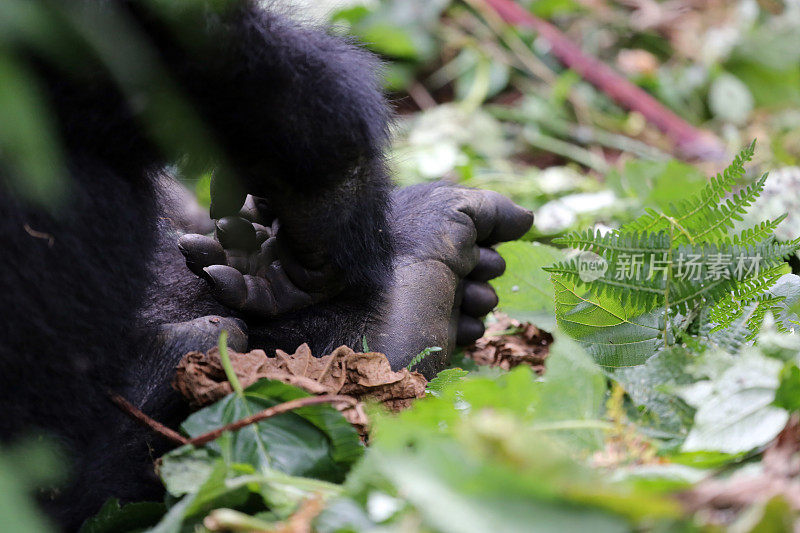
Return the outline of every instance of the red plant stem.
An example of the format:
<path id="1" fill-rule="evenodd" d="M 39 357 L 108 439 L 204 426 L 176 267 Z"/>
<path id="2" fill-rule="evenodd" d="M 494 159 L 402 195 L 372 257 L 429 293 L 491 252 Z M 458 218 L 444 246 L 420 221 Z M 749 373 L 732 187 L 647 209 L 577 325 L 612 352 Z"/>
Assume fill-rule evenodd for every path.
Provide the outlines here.
<path id="1" fill-rule="evenodd" d="M 173 442 L 180 445 L 186 444 L 190 441 L 175 431 L 151 418 L 118 394 L 109 391 L 107 394 L 110 400 L 126 414 L 139 423 L 156 433 Z"/>
<path id="2" fill-rule="evenodd" d="M 263 410 L 252 415 L 191 439 L 185 437 L 151 418 L 118 394 L 108 391 L 107 394 L 110 400 L 126 414 L 139 423 L 167 439 L 179 445 L 190 444 L 196 446 L 201 446 L 216 439 L 227 431 L 236 431 L 259 421 L 279 415 L 296 409 L 315 404 L 343 402 L 355 406 L 357 402 L 353 397 L 337 395 L 325 395 L 306 397 L 288 401 Z"/>
<path id="3" fill-rule="evenodd" d="M 511 0 L 482 0 L 490 7 L 507 23 L 533 29 L 550 44 L 552 54 L 569 68 L 577 72 L 581 77 L 595 86 L 625 108 L 641 113 L 647 121 L 658 127 L 673 141 L 680 152 L 687 157 L 705 159 L 718 159 L 725 156 L 725 149 L 720 140 L 710 132 L 697 129 L 673 113 L 645 91 L 630 82 L 601 61 L 584 53 L 581 49 L 556 27 L 546 21 L 535 16 Z"/>
<path id="4" fill-rule="evenodd" d="M 319 396 L 304 397 L 288 401 L 263 410 L 248 417 L 239 420 L 217 429 L 190 439 L 185 443 L 197 446 L 201 446 L 216 439 L 227 431 L 236 431 L 259 421 L 303 407 L 310 405 L 325 403 L 344 402 L 352 405 L 356 405 L 356 400 L 350 396 L 330 395 L 323 395 Z"/>

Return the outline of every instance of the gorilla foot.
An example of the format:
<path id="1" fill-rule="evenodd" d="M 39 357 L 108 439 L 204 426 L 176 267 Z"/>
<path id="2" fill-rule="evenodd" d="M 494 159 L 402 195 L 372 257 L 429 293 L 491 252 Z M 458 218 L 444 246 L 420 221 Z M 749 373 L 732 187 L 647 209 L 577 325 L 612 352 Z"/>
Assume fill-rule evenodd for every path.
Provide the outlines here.
<path id="1" fill-rule="evenodd" d="M 443 369 L 455 346 L 471 344 L 484 333 L 482 318 L 497 305 L 498 299 L 488 281 L 501 275 L 505 269 L 505 261 L 491 246 L 501 242 L 517 239 L 526 233 L 533 223 L 533 214 L 498 193 L 441 184 L 424 184 L 399 190 L 394 193 L 392 227 L 396 231 L 398 246 L 393 285 L 387 295 L 386 302 L 388 307 L 367 336 L 370 346 L 387 354 L 394 369 L 404 366 L 426 347 L 439 346 L 443 350 L 429 356 L 415 368 L 429 377 Z"/>

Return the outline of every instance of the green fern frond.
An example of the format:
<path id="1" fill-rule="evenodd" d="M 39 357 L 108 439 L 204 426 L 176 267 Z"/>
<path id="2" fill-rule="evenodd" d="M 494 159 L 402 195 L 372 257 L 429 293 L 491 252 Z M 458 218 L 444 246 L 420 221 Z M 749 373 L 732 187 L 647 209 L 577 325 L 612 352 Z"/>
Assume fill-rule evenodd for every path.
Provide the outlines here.
<path id="1" fill-rule="evenodd" d="M 716 206 L 732 189 L 736 181 L 745 176 L 745 164 L 752 160 L 755 150 L 756 140 L 753 140 L 750 145 L 739 152 L 729 166 L 720 173 L 710 179 L 708 185 L 699 193 L 699 201 L 687 201 L 680 211 L 670 212 L 675 217 L 680 221 L 685 221 L 690 219 L 707 208 Z"/>
<path id="2" fill-rule="evenodd" d="M 432 347 L 428 347 L 424 349 L 411 360 L 405 368 L 412 371 L 413 367 L 419 364 L 424 360 L 431 354 L 442 350 L 442 348 L 437 346 Z"/>
<path id="3" fill-rule="evenodd" d="M 666 311 L 676 310 L 685 314 L 698 305 L 712 305 L 722 300 L 741 285 L 742 294 L 747 294 L 749 281 L 755 283 L 774 267 L 782 265 L 784 260 L 800 247 L 799 242 L 780 243 L 768 241 L 747 245 L 705 244 L 700 246 L 682 245 L 675 249 L 665 247 L 664 234 L 638 234 L 630 235 L 608 234 L 603 236 L 595 235 L 596 242 L 587 244 L 582 237 L 579 242 L 607 260 L 607 268 L 600 278 L 585 280 L 587 273 L 582 267 L 581 257 L 557 263 L 543 269 L 553 275 L 564 276 L 574 283 L 587 281 L 588 290 L 593 294 L 619 300 L 624 305 L 629 305 L 649 311 L 663 306 Z"/>
<path id="4" fill-rule="evenodd" d="M 768 239 L 774 239 L 774 232 L 779 224 L 786 218 L 787 214 L 784 214 L 779 217 L 771 221 L 765 221 L 758 224 L 751 228 L 748 228 L 737 234 L 729 241 L 733 244 L 747 245 L 764 241 Z"/>
<path id="5" fill-rule="evenodd" d="M 597 347 L 604 361 L 641 361 L 653 354 L 654 329 L 660 346 L 669 346 L 677 336 L 716 343 L 723 342 L 740 345 L 755 337 L 767 312 L 779 312 L 785 297 L 772 294 L 769 290 L 787 270 L 785 260 L 800 248 L 800 239 L 787 242 L 776 242 L 773 233 L 785 215 L 733 234 L 732 229 L 762 192 L 767 178 L 766 173 L 734 194 L 730 194 L 754 154 L 755 141 L 738 155 L 730 166 L 711 180 L 699 194 L 670 206 L 665 214 L 648 208 L 645 214 L 619 230 L 604 234 L 590 230 L 573 232 L 556 239 L 554 243 L 581 251 L 579 255 L 546 268 L 556 286 L 581 287 L 581 294 L 575 293 L 555 308 L 559 321 L 585 337 L 581 340 Z M 668 324 L 681 316 L 683 325 L 672 332 L 686 331 L 681 335 L 670 335 Z M 582 313 L 594 309 L 584 304 L 591 301 L 605 302 L 596 315 Z"/>
<path id="6" fill-rule="evenodd" d="M 553 243 L 578 250 L 590 251 L 599 255 L 609 262 L 614 262 L 621 254 L 668 254 L 672 246 L 672 242 L 668 234 L 662 233 L 624 232 L 612 231 L 602 235 L 599 231 L 594 232 L 590 229 L 583 232 L 576 231 L 553 240 Z"/>
<path id="7" fill-rule="evenodd" d="M 690 220 L 686 220 L 684 225 L 693 235 L 694 242 L 707 242 L 719 240 L 725 238 L 730 228 L 734 228 L 734 220 L 742 221 L 742 215 L 746 214 L 747 209 L 758 197 L 763 190 L 768 174 L 765 173 L 762 177 L 719 206 L 715 209 L 708 209 L 700 212 Z"/>
<path id="8" fill-rule="evenodd" d="M 754 154 L 755 144 L 755 139 L 751 144 L 740 152 L 726 169 L 715 177 L 711 178 L 705 188 L 697 195 L 672 205 L 667 214 L 659 213 L 651 209 L 647 209 L 644 215 L 624 226 L 620 231 L 627 232 L 656 232 L 669 230 L 671 225 L 678 233 L 683 234 L 688 242 L 704 242 L 700 240 L 690 240 L 688 236 L 691 228 L 695 229 L 708 227 L 707 221 L 714 223 L 719 220 L 718 205 L 726 195 L 730 193 L 735 183 L 745 175 L 745 164 L 751 160 Z M 735 203 L 732 208 L 737 208 Z"/>
<path id="9" fill-rule="evenodd" d="M 782 310 L 781 303 L 785 301 L 785 296 L 779 296 L 763 295 L 756 300 L 756 305 L 746 323 L 746 327 L 752 333 L 748 336 L 748 340 L 753 340 L 758 334 L 765 317 L 768 312 L 772 313 L 777 315 Z M 774 323 L 777 331 L 784 333 L 789 331 L 779 320 Z"/>
<path id="10" fill-rule="evenodd" d="M 743 314 L 746 308 L 761 298 L 764 294 L 785 272 L 782 264 L 765 271 L 760 275 L 737 284 L 729 294 L 708 311 L 708 320 L 716 324 L 709 333 L 714 333 L 731 326 L 735 320 Z"/>

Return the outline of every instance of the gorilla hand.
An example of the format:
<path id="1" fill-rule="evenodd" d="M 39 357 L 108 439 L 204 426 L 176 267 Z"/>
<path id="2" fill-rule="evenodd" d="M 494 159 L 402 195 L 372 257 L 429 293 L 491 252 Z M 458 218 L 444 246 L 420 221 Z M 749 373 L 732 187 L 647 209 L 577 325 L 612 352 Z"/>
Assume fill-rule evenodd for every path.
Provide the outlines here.
<path id="1" fill-rule="evenodd" d="M 193 272 L 207 280 L 212 285 L 212 293 L 219 302 L 235 311 L 261 318 L 269 318 L 304 308 L 329 298 L 342 288 L 332 270 L 324 267 L 315 270 L 302 266 L 283 245 L 277 222 L 271 215 L 264 200 L 248 196 L 242 209 L 237 216 L 225 216 L 216 222 L 216 239 L 197 234 L 188 234 L 181 237 L 179 246 L 186 259 L 187 265 Z"/>
<path id="2" fill-rule="evenodd" d="M 495 192 L 438 184 L 412 186 L 394 192 L 391 225 L 397 236 L 397 256 L 395 261 L 394 282 L 386 297 L 386 310 L 367 337 L 371 347 L 387 354 L 394 369 L 404 366 L 425 347 L 438 346 L 444 350 L 429 356 L 416 368 L 430 377 L 444 367 L 455 345 L 466 345 L 483 335 L 484 327 L 479 318 L 493 309 L 498 302 L 496 294 L 487 281 L 502 274 L 506 263 L 490 246 L 500 242 L 517 239 L 526 233 L 533 223 L 533 214 Z"/>

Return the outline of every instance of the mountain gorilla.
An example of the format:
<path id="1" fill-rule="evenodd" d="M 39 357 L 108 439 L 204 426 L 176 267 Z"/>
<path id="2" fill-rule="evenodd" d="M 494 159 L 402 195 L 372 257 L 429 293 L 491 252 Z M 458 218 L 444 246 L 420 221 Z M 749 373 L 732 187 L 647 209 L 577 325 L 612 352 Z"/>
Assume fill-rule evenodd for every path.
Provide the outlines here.
<path id="1" fill-rule="evenodd" d="M 484 332 L 480 319 L 498 302 L 487 280 L 502 273 L 505 262 L 489 245 L 523 236 L 532 223 L 532 214 L 495 193 L 439 184 L 393 189 L 383 161 L 390 113 L 378 83 L 378 60 L 341 37 L 291 22 L 254 1 L 163 2 L 155 0 L 85 0 L 73 2 L 43 2 L 65 26 L 47 35 L 73 62 L 67 68 L 44 47 L 14 40 L 14 52 L 36 76 L 50 105 L 65 154 L 68 193 L 56 208 L 45 208 L 20 192 L 13 166 L 3 159 L 0 169 L 0 326 L 3 330 L 0 352 L 4 383 L 0 390 L 0 438 L 7 440 L 39 430 L 59 436 L 73 466 L 70 485 L 44 499 L 49 510 L 66 529 L 74 529 L 110 496 L 132 501 L 160 497 L 161 490 L 152 470 L 152 461 L 166 445 L 129 421 L 107 400 L 108 390 L 119 393 L 154 418 L 175 427 L 187 411 L 170 386 L 175 364 L 188 350 L 210 348 L 225 328 L 234 349 L 292 350 L 305 341 L 320 355 L 342 344 L 385 352 L 395 368 L 403 367 L 425 346 L 445 348 L 418 366 L 428 377 L 443 368 L 454 345 L 472 342 Z M 181 156 L 216 166 L 212 215 L 217 219 L 215 238 L 186 233 L 187 217 L 162 171 Z M 174 123 L 152 121 L 162 86 L 153 83 L 165 71 L 219 149 L 212 156 L 181 140 Z M 107 45 L 57 42 L 80 17 L 109 29 L 132 64 L 123 74 L 106 60 Z M 138 64 L 139 52 L 153 63 Z M 177 32 L 171 20 L 182 20 Z"/>

